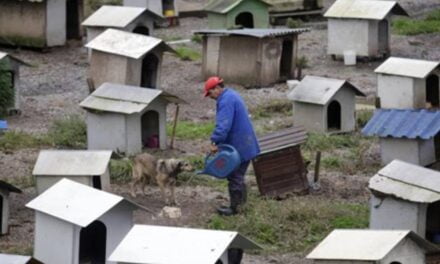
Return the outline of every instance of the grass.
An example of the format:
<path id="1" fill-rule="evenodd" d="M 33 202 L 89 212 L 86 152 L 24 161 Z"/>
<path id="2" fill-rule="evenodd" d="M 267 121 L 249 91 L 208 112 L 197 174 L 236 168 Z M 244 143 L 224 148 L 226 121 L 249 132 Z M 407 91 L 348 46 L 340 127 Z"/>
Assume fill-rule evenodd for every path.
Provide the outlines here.
<path id="1" fill-rule="evenodd" d="M 196 43 L 201 44 L 203 40 L 203 39 L 202 35 L 201 35 L 195 34 L 197 35 L 193 35 L 191 38 L 191 41 Z"/>
<path id="2" fill-rule="evenodd" d="M 51 145 L 51 142 L 49 142 L 48 138 L 34 135 L 20 131 L 10 130 L 4 133 L 0 138 L 0 150 L 4 151 L 8 151 L 26 148 L 35 148 L 46 145 Z"/>
<path id="3" fill-rule="evenodd" d="M 323 151 L 341 148 L 353 148 L 358 146 L 360 141 L 360 135 L 350 134 L 337 135 L 333 135 L 317 133 L 309 133 L 307 141 L 304 145 L 304 149 L 311 151 Z"/>
<path id="4" fill-rule="evenodd" d="M 188 121 L 181 121 L 177 123 L 176 132 L 176 138 L 181 139 L 187 140 L 200 139 L 205 139 L 207 140 L 214 129 L 216 125 L 212 122 L 207 122 L 199 123 Z M 170 137 L 172 133 L 173 124 L 169 123 L 167 126 L 167 133 Z"/>
<path id="5" fill-rule="evenodd" d="M 112 159 L 110 161 L 110 177 L 112 182 L 117 182 L 115 183 L 123 184 L 127 183 L 131 180 L 132 176 L 132 162 L 128 159 L 122 159 L 118 160 Z"/>
<path id="6" fill-rule="evenodd" d="M 371 118 L 373 116 L 374 112 L 373 110 L 358 110 L 360 111 L 356 111 L 356 124 L 359 129 L 363 128 L 368 122 Z"/>
<path id="7" fill-rule="evenodd" d="M 197 61 L 201 59 L 201 54 L 197 51 L 187 47 L 179 47 L 175 49 L 177 57 L 178 57 L 182 60 L 187 61 Z"/>
<path id="8" fill-rule="evenodd" d="M 249 198 L 248 204 L 244 208 L 243 213 L 232 217 L 223 217 L 216 215 L 212 216 L 206 227 L 214 229 L 227 230 L 236 230 L 263 246 L 266 253 L 303 252 L 313 246 L 324 238 L 329 232 L 335 228 L 366 228 L 368 225 L 368 218 L 369 214 L 368 205 L 354 203 L 312 199 L 301 197 L 295 197 L 287 200 L 279 201 L 268 199 L 262 199 L 253 194 Z"/>
<path id="9" fill-rule="evenodd" d="M 403 35 L 414 35 L 431 33 L 440 32 L 440 9 L 431 12 L 423 19 L 415 19 L 403 18 L 394 20 L 392 24 L 393 30 L 396 34 Z"/>
<path id="10" fill-rule="evenodd" d="M 272 99 L 274 100 L 267 101 L 262 104 L 254 106 L 250 108 L 249 107 L 249 112 L 254 120 L 258 119 L 271 117 L 275 114 L 280 114 L 288 116 L 292 116 L 292 103 L 290 100 L 286 99 Z"/>

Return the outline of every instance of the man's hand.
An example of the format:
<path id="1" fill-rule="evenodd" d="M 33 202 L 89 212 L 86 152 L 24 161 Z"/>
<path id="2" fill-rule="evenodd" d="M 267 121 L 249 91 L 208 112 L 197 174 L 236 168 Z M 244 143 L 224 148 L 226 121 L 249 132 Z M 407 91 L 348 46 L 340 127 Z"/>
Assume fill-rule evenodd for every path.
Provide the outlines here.
<path id="1" fill-rule="evenodd" d="M 218 146 L 214 144 L 211 144 L 210 146 L 210 150 L 211 154 L 216 154 L 214 153 L 218 152 Z"/>

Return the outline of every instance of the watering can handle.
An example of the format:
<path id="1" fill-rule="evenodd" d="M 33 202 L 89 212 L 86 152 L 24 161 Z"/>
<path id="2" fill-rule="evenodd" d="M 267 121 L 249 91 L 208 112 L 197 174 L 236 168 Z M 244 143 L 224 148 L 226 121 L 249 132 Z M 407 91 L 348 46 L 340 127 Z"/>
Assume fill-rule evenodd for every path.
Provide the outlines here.
<path id="1" fill-rule="evenodd" d="M 230 145 L 226 144 L 219 144 L 218 147 L 219 151 L 220 149 L 224 149 L 233 150 L 233 149 Z M 207 153 L 207 154 L 205 158 L 205 165 L 209 159 L 212 155 L 212 153 L 211 152 Z"/>

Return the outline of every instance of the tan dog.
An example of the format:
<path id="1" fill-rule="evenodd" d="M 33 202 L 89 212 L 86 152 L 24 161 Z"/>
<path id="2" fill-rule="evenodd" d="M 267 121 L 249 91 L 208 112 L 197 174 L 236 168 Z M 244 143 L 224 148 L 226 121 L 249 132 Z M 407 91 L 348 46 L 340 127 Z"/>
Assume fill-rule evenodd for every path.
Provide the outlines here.
<path id="1" fill-rule="evenodd" d="M 143 193 L 145 196 L 145 185 L 148 183 L 155 182 L 159 186 L 164 200 L 167 205 L 176 205 L 175 196 L 174 192 L 177 176 L 180 172 L 193 170 L 192 166 L 188 162 L 177 159 L 158 159 L 147 153 L 143 153 L 135 156 L 132 171 L 131 195 L 136 198 L 136 185 L 140 185 Z M 167 196 L 165 187 L 170 188 L 170 196 Z"/>

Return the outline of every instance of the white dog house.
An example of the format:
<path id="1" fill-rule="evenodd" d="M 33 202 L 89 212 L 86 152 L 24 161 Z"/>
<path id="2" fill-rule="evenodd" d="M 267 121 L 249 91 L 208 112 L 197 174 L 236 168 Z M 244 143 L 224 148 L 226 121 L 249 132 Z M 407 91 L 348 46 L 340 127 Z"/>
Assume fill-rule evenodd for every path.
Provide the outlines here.
<path id="1" fill-rule="evenodd" d="M 293 101 L 294 124 L 302 126 L 308 131 L 321 132 L 346 132 L 355 130 L 355 96 L 364 96 L 366 95 L 348 81 L 315 76 L 306 76 L 287 97 Z"/>
<path id="2" fill-rule="evenodd" d="M 88 43 L 86 47 L 92 50 L 90 62 L 90 74 L 95 86 L 98 87 L 105 82 L 112 82 L 122 84 L 160 89 L 160 72 L 163 52 L 168 51 L 173 52 L 175 51 L 160 39 L 152 37 L 114 29 L 108 29 Z"/>
<path id="3" fill-rule="evenodd" d="M 414 110 L 380 109 L 375 111 L 374 115 L 363 128 L 362 133 L 367 136 L 378 136 L 380 140 L 381 156 L 382 164 L 387 164 L 396 158 L 414 164 L 424 166 L 429 165 L 440 159 L 440 111 Z"/>
<path id="4" fill-rule="evenodd" d="M 390 57 L 376 69 L 377 77 L 377 94 L 380 99 L 381 108 L 414 109 L 421 108 L 440 107 L 440 87 L 439 83 L 440 69 L 440 62 Z"/>
<path id="5" fill-rule="evenodd" d="M 40 194 L 57 182 L 63 178 L 66 178 L 101 190 L 110 191 L 109 163 L 113 151 L 99 151 L 77 150 L 42 150 L 40 152 L 33 171 L 36 183 L 37 194 Z"/>
<path id="6" fill-rule="evenodd" d="M 151 11 L 146 8 L 140 7 L 114 6 L 103 6 L 95 12 L 81 24 L 86 27 L 87 37 L 87 42 L 89 42 L 108 28 L 112 28 L 144 35 L 153 35 L 154 26 L 154 22 L 161 22 L 162 17 Z"/>
<path id="7" fill-rule="evenodd" d="M 139 263 L 148 264 L 152 263 L 169 264 L 179 263 L 180 264 L 216 264 L 219 259 L 224 264 L 228 264 L 228 249 L 232 248 L 241 249 L 261 249 L 258 245 L 236 232 L 230 231 L 207 230 L 175 227 L 156 226 L 146 225 L 135 225 L 112 253 L 109 260 L 122 264 L 132 264 Z"/>
<path id="8" fill-rule="evenodd" d="M 9 208 L 10 193 L 14 192 L 15 193 L 21 193 L 22 191 L 16 187 L 4 181 L 0 180 L 0 235 L 9 233 L 8 232 Z"/>
<path id="9" fill-rule="evenodd" d="M 398 160 L 394 160 L 382 169 L 374 176 L 369 180 L 369 187 L 373 194 L 371 199 L 370 216 L 370 229 L 408 229 L 429 240 L 440 244 L 440 172 L 425 168 Z"/>
<path id="10" fill-rule="evenodd" d="M 390 53 L 390 18 L 392 14 L 408 16 L 407 12 L 395 1 L 389 1 L 371 0 L 367 1 L 361 0 L 337 0 L 327 11 L 324 15 L 328 20 L 328 48 L 327 53 L 332 56 L 341 55 L 349 51 L 354 52 L 356 56 L 376 57 L 387 55 Z"/>
<path id="11" fill-rule="evenodd" d="M 38 259 L 47 264 L 113 263 L 115 262 L 106 261 L 111 253 L 133 226 L 133 212 L 138 206 L 126 200 L 122 197 L 109 193 L 66 179 L 62 179 L 46 191 L 28 203 L 26 206 L 35 210 L 35 227 L 34 256 Z"/>
<path id="12" fill-rule="evenodd" d="M 105 83 L 95 91 L 79 105 L 87 110 L 87 133 L 88 149 L 108 149 L 133 154 L 141 152 L 143 147 L 166 149 L 166 108 L 168 103 L 183 103 L 185 102 L 177 97 L 160 90 L 108 83 Z"/>
<path id="13" fill-rule="evenodd" d="M 416 234 L 408 230 L 355 230 L 345 229 L 347 230 L 335 229 L 305 258 L 313 260 L 313 263 L 320 264 L 410 264 L 426 264 L 426 254 L 431 253 L 438 252 L 439 248 L 425 240 Z"/>
<path id="14" fill-rule="evenodd" d="M 43 264 L 43 263 L 30 256 L 26 256 L 7 254 L 0 254 L 0 263 L 3 264 Z"/>

